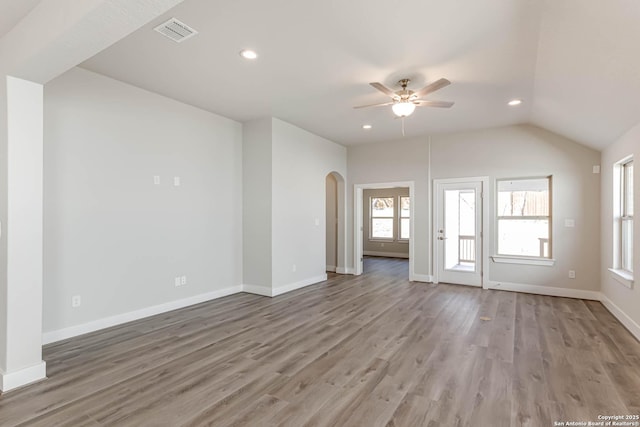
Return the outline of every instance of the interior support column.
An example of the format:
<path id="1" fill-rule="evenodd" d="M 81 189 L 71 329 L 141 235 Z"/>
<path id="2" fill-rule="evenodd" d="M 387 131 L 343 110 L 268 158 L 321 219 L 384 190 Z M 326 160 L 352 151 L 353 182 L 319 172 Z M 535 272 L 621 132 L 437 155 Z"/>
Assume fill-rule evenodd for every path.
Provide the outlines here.
<path id="1" fill-rule="evenodd" d="M 0 336 L 3 341 L 0 346 L 0 390 L 6 391 L 46 378 L 46 367 L 42 354 L 43 210 L 43 85 L 8 76 L 4 80 L 7 96 L 3 96 L 6 107 L 1 110 L 6 116 L 6 156 L 2 166 L 5 170 L 6 220 L 0 236 L 7 251 L 6 277 L 0 283 L 1 303 Z"/>

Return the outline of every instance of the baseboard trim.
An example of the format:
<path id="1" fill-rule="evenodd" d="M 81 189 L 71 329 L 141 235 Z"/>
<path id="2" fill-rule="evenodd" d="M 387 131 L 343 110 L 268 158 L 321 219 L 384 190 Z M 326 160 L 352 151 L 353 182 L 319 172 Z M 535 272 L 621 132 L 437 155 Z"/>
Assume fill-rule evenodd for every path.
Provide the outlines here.
<path id="1" fill-rule="evenodd" d="M 271 287 L 259 285 L 242 284 L 242 291 L 244 292 L 262 296 L 273 297 Z"/>
<path id="2" fill-rule="evenodd" d="M 277 296 L 289 292 L 327 280 L 327 274 L 324 274 L 306 279 L 293 283 L 275 288 L 272 291 L 272 296 Z"/>
<path id="3" fill-rule="evenodd" d="M 336 269 L 336 273 L 339 274 L 347 274 L 351 275 L 355 274 L 355 269 L 353 268 L 337 267 Z"/>
<path id="4" fill-rule="evenodd" d="M 410 281 L 418 282 L 433 283 L 433 276 L 431 275 L 418 274 L 415 274 L 411 275 Z"/>
<path id="5" fill-rule="evenodd" d="M 273 288 L 265 286 L 244 284 L 242 287 L 243 292 L 245 292 L 263 296 L 274 297 L 280 295 L 315 284 L 327 280 L 327 273 L 322 275 L 316 276 L 293 283 Z"/>
<path id="6" fill-rule="evenodd" d="M 534 285 L 504 282 L 490 281 L 488 284 L 488 289 L 500 290 L 543 295 L 591 300 L 600 301 L 601 297 L 601 293 L 597 291 L 577 290 L 579 289 L 562 288 Z"/>
<path id="7" fill-rule="evenodd" d="M 83 324 L 45 333 L 43 335 L 43 344 L 45 345 L 70 338 L 133 321 L 197 304 L 220 298 L 238 293 L 242 291 L 242 286 L 234 286 L 215 291 L 157 305 L 121 314 L 108 317 Z"/>
<path id="8" fill-rule="evenodd" d="M 394 252 L 388 252 L 368 251 L 364 251 L 363 254 L 365 256 L 374 256 L 383 257 L 400 258 L 407 259 L 409 258 L 409 254 L 400 253 Z"/>
<path id="9" fill-rule="evenodd" d="M 336 272 L 337 267 L 332 265 L 327 265 L 325 271 L 330 272 Z"/>
<path id="10" fill-rule="evenodd" d="M 640 325 L 637 323 L 630 317 L 621 309 L 606 296 L 602 293 L 600 301 L 611 314 L 626 327 L 637 340 L 640 341 Z"/>
<path id="11" fill-rule="evenodd" d="M 0 389 L 3 393 L 46 379 L 46 362 L 42 361 L 39 364 L 13 372 L 7 373 L 0 371 Z"/>

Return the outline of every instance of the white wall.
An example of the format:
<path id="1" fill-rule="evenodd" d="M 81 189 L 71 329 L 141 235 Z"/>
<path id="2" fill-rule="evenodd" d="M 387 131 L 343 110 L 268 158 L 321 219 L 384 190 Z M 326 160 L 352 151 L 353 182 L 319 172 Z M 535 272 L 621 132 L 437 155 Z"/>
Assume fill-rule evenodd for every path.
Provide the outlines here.
<path id="1" fill-rule="evenodd" d="M 613 172 L 614 164 L 629 155 L 633 155 L 636 168 L 634 180 L 634 199 L 636 203 L 640 198 L 640 175 L 637 171 L 637 162 L 640 157 L 640 123 L 602 152 L 602 185 L 601 226 L 600 231 L 602 236 L 601 272 L 602 293 L 605 297 L 604 304 L 616 314 L 621 321 L 640 338 L 640 285 L 637 277 L 640 271 L 640 235 L 636 221 L 634 229 L 634 264 L 635 282 L 633 288 L 629 289 L 613 279 L 612 274 L 607 269 L 613 267 Z"/>
<path id="2" fill-rule="evenodd" d="M 348 161 L 347 210 L 347 229 L 348 243 L 347 254 L 348 266 L 354 269 L 353 250 L 353 212 L 354 184 L 366 184 L 415 181 L 415 197 L 412 201 L 414 212 L 414 265 L 415 273 L 419 275 L 430 275 L 430 218 L 428 201 L 430 197 L 429 186 L 429 150 L 428 137 L 422 138 L 406 139 L 385 143 L 350 146 L 347 153 Z"/>
<path id="3" fill-rule="evenodd" d="M 42 315 L 42 280 L 43 275 L 42 262 L 43 253 L 42 249 L 43 145 L 43 85 L 15 78 L 9 77 L 7 81 L 8 117 L 8 209 L 7 223 L 11 224 L 11 229 L 2 231 L 13 238 L 8 239 L 7 282 L 15 285 L 8 289 L 6 295 L 7 346 L 14 348 L 7 355 L 4 363 L 0 364 L 0 369 L 4 372 L 16 371 L 36 366 L 41 363 L 41 342 L 37 339 L 41 333 Z"/>
<path id="4" fill-rule="evenodd" d="M 25 17 L 0 39 L 0 77 L 3 87 L 0 91 L 0 158 L 2 162 L 0 184 L 0 218 L 5 232 L 0 244 L 0 261 L 2 273 L 0 279 L 0 293 L 3 297 L 0 304 L 0 390 L 7 391 L 45 377 L 45 364 L 42 360 L 37 365 L 22 369 L 13 369 L 41 357 L 41 324 L 38 320 L 42 314 L 42 276 L 38 274 L 42 267 L 42 216 L 34 218 L 43 208 L 42 197 L 36 202 L 17 205 L 20 195 L 10 195 L 11 191 L 29 192 L 29 184 L 24 187 L 18 184 L 12 189 L 7 188 L 12 181 L 19 182 L 25 171 L 19 168 L 12 168 L 18 174 L 7 173 L 8 165 L 15 163 L 7 154 L 7 147 L 12 144 L 7 131 L 7 114 L 21 114 L 20 120 L 42 123 L 42 108 L 37 112 L 35 108 L 15 109 L 7 108 L 5 82 L 8 77 L 16 77 L 41 85 L 105 48 L 183 0 L 132 0 L 125 2 L 106 0 L 62 0 L 41 2 Z M 12 203 L 15 208 L 14 214 L 34 219 L 29 233 L 30 249 L 27 254 L 15 252 L 25 248 L 22 232 L 25 221 L 7 221 L 7 205 Z M 26 161 L 31 164 L 42 163 L 42 137 L 31 130 L 27 145 L 33 148 L 39 146 Z M 25 287 L 21 278 L 39 275 L 38 284 Z M 32 325 L 37 323 L 38 328 L 24 328 L 20 318 L 29 318 Z M 41 167 L 36 174 L 27 178 L 28 184 L 43 174 Z M 29 264 L 8 261 L 29 258 Z M 31 107 L 42 104 L 42 99 L 31 103 Z M 42 189 L 42 180 L 40 180 L 38 194 Z M 28 357 L 23 351 L 30 348 Z M 5 265 L 9 262 L 14 264 L 9 268 Z"/>
<path id="5" fill-rule="evenodd" d="M 242 156 L 243 174 L 243 284 L 265 288 L 271 288 L 272 270 L 272 256 L 271 252 L 272 232 L 272 143 L 272 118 L 258 120 L 244 123 L 243 128 L 243 152 Z"/>
<path id="6" fill-rule="evenodd" d="M 593 165 L 600 165 L 600 153 L 562 137 L 534 126 L 522 125 L 432 137 L 431 154 L 431 174 L 434 179 L 467 176 L 489 176 L 491 183 L 488 200 L 493 209 L 496 179 L 553 175 L 552 204 L 552 250 L 556 264 L 552 267 L 500 264 L 490 263 L 489 277 L 490 281 L 595 291 L 599 290 L 600 237 L 598 232 L 600 197 L 600 175 L 593 173 Z M 489 251 L 491 255 L 495 254 L 495 239 L 491 238 L 489 242 Z M 564 219 L 574 219 L 575 228 L 564 227 Z M 576 270 L 576 279 L 568 279 L 568 270 Z M 494 221 L 490 220 L 489 236 L 494 236 Z"/>
<path id="7" fill-rule="evenodd" d="M 278 119 L 273 119 L 273 173 L 272 204 L 273 238 L 272 247 L 273 289 L 286 289 L 321 280 L 325 276 L 326 260 L 326 231 L 325 227 L 326 177 L 329 172 L 336 172 L 346 178 L 346 149 L 342 146 L 308 132 Z"/>
<path id="8" fill-rule="evenodd" d="M 45 161 L 44 332 L 52 331 L 185 298 L 240 286 L 242 271 L 242 133 L 241 124 L 82 69 L 75 68 L 45 86 Z M 188 285 L 175 287 L 173 277 L 187 275 Z M 74 294 L 82 297 L 82 307 L 71 308 L 71 298 Z M 181 186 L 173 186 L 173 176 L 181 177 Z M 162 177 L 160 185 L 153 185 L 155 175 Z"/>
<path id="9" fill-rule="evenodd" d="M 425 275 L 432 274 L 430 241 L 431 217 L 431 197 L 429 181 L 433 179 L 478 176 L 489 176 L 491 184 L 488 201 L 492 205 L 495 179 L 500 178 L 554 175 L 553 198 L 553 247 L 556 263 L 554 267 L 490 264 L 489 279 L 493 281 L 592 291 L 599 290 L 600 237 L 596 231 L 599 226 L 600 176 L 592 173 L 592 166 L 600 163 L 600 153 L 534 126 L 523 125 L 395 141 L 389 143 L 349 147 L 349 233 L 352 233 L 352 198 L 353 184 L 413 180 L 417 184 L 414 202 L 415 250 L 415 273 Z M 575 228 L 564 228 L 564 219 L 575 219 Z M 572 280 L 567 278 L 569 269 L 576 270 L 577 279 Z M 492 252 L 494 239 L 490 239 Z M 493 236 L 492 228 L 487 235 Z"/>

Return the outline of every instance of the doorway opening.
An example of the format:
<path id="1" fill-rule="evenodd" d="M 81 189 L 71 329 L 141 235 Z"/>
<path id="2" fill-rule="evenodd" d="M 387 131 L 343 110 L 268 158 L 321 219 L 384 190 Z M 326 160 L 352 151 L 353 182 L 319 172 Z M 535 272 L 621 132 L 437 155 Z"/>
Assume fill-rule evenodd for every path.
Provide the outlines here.
<path id="1" fill-rule="evenodd" d="M 434 283 L 442 282 L 474 286 L 482 286 L 485 267 L 486 244 L 483 231 L 487 228 L 486 221 L 488 216 L 486 211 L 487 207 L 483 199 L 483 194 L 488 182 L 488 178 L 462 178 L 458 179 L 443 179 L 434 181 L 434 248 Z"/>
<path id="2" fill-rule="evenodd" d="M 368 257 L 380 257 L 409 259 L 410 221 L 410 211 L 411 201 L 408 187 L 397 187 L 399 188 L 365 189 L 363 193 L 363 234 L 363 256 Z M 366 261 L 363 265 L 363 273 L 368 269 Z"/>
<path id="3" fill-rule="evenodd" d="M 414 181 L 381 183 L 371 184 L 359 184 L 354 186 L 354 275 L 361 275 L 364 270 L 364 256 L 368 255 L 405 258 L 409 258 L 409 280 L 413 280 L 414 272 L 413 257 L 414 251 Z"/>

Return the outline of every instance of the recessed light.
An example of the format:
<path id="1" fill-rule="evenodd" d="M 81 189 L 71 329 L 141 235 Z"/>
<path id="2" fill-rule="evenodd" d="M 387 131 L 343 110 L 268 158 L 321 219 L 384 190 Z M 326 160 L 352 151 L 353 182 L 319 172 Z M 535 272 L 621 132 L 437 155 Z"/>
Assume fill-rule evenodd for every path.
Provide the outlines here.
<path id="1" fill-rule="evenodd" d="M 514 99 L 508 102 L 509 107 L 510 106 L 517 106 L 521 104 L 522 102 L 522 100 L 520 99 Z"/>
<path id="2" fill-rule="evenodd" d="M 256 52 L 252 50 L 248 49 L 243 49 L 245 50 L 240 51 L 240 56 L 241 56 L 246 59 L 250 60 L 257 59 L 258 56 Z"/>
<path id="3" fill-rule="evenodd" d="M 368 130 L 372 129 L 372 125 L 368 124 L 364 124 L 363 126 L 362 124 L 362 129 L 367 130 Z"/>

